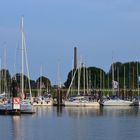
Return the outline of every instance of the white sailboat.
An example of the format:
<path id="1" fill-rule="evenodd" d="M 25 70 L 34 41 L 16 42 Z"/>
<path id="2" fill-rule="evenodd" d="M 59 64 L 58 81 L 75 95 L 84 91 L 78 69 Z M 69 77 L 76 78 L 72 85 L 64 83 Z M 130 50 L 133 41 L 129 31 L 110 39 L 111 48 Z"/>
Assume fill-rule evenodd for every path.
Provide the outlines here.
<path id="1" fill-rule="evenodd" d="M 21 93 L 22 99 L 20 105 L 21 110 L 24 111 L 30 111 L 30 110 L 32 111 L 33 109 L 32 104 L 31 106 L 32 98 L 31 88 L 30 81 L 29 70 L 28 65 L 27 52 L 26 43 L 24 29 L 24 20 L 22 16 L 21 26 L 21 30 L 22 42 L 22 65 L 21 80 Z M 24 64 L 26 64 L 28 78 L 29 80 L 28 82 L 30 94 L 30 99 L 24 99 L 24 93 L 25 95 L 24 90 Z M 25 59 L 25 63 L 24 61 Z"/>
<path id="2" fill-rule="evenodd" d="M 22 96 L 20 102 L 20 110 L 23 114 L 24 112 L 28 113 L 32 113 L 33 111 L 33 107 L 30 102 L 32 100 L 22 98 L 24 94 L 24 55 L 26 58 L 26 65 L 28 74 L 28 78 L 30 79 L 29 75 L 29 71 L 27 61 L 27 53 L 25 40 L 25 36 L 23 28 L 23 16 L 22 18 L 22 27 L 21 25 L 22 29 L 21 27 L 22 41 L 22 66 L 21 81 L 21 94 Z M 6 110 L 12 110 L 13 108 L 13 99 L 9 99 L 8 103 L 2 105 L 1 108 L 1 109 Z M 30 95 L 30 99 L 32 99 L 31 91 L 31 87 L 30 82 L 29 80 Z"/>
<path id="3" fill-rule="evenodd" d="M 45 97 L 41 95 L 42 93 L 42 84 L 43 86 L 42 79 L 42 65 L 40 69 L 40 74 L 39 87 L 38 96 L 34 98 L 33 106 L 52 106 L 53 104 L 53 98 L 52 100 L 51 96 L 49 96 Z"/>
<path id="4" fill-rule="evenodd" d="M 53 106 L 53 99 L 50 97 L 45 97 L 39 96 L 35 98 L 33 104 L 33 106 Z"/>
<path id="5" fill-rule="evenodd" d="M 109 99 L 111 98 L 102 101 L 100 104 L 104 106 L 129 106 L 133 104 L 133 102 L 132 101 L 124 100 L 121 99 L 117 97 L 113 98 L 115 99 Z M 114 62 L 112 65 L 112 91 L 114 95 L 114 88 L 115 90 L 114 86 L 114 82 L 118 84 L 118 82 L 116 81 L 114 81 Z M 125 86 L 125 66 L 124 68 L 124 88 Z"/>
<path id="6" fill-rule="evenodd" d="M 97 101 L 93 101 L 88 98 L 89 97 L 83 96 L 75 96 L 77 97 L 72 97 L 67 100 L 65 100 L 64 105 L 66 106 L 81 107 L 99 107 L 99 103 Z"/>
<path id="7" fill-rule="evenodd" d="M 67 92 L 66 99 L 64 103 L 65 106 L 80 107 L 98 107 L 101 105 L 96 101 L 92 100 L 91 97 L 83 95 L 81 97 L 80 92 L 80 80 L 81 66 L 78 66 L 80 67 L 75 70 L 75 71 L 72 79 L 68 90 Z M 74 97 L 68 97 L 69 95 L 70 89 L 74 80 L 75 76 L 77 72 L 78 70 L 78 95 Z M 85 70 L 84 73 L 85 75 Z M 84 91 L 85 93 L 85 88 Z M 85 84 L 84 85 L 85 87 Z"/>
<path id="8" fill-rule="evenodd" d="M 116 99 L 111 99 L 103 101 L 101 104 L 101 105 L 106 106 L 131 106 L 132 105 L 132 101 L 123 100 L 118 98 L 114 98 Z"/>

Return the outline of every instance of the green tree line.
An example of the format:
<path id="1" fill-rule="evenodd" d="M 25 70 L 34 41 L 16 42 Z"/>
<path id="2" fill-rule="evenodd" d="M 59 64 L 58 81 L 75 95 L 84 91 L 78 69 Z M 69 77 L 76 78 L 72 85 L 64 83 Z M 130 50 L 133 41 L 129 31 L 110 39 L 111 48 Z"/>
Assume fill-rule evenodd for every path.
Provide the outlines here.
<path id="1" fill-rule="evenodd" d="M 118 62 L 114 62 L 116 63 L 111 64 L 110 68 L 108 72 L 105 72 L 103 69 L 95 67 L 81 67 L 80 74 L 80 88 L 88 87 L 94 89 L 111 89 L 112 87 L 112 67 L 113 65 L 114 71 L 114 80 L 118 82 L 118 87 L 121 89 L 125 88 L 128 89 L 136 89 L 138 86 L 138 77 L 140 74 L 140 63 L 138 62 L 128 62 L 124 63 Z M 78 70 L 72 69 L 68 74 L 66 82 L 64 83 L 66 88 L 68 88 L 71 82 L 75 71 L 76 71 L 75 78 L 74 78 L 72 86 L 75 88 L 79 87 L 78 86 Z M 84 82 L 85 80 L 85 84 Z"/>
<path id="2" fill-rule="evenodd" d="M 16 79 L 17 85 L 20 91 L 21 87 L 20 89 L 21 85 L 21 73 L 17 73 L 12 77 L 10 73 L 9 74 L 9 70 L 5 69 L 1 69 L 0 72 L 0 93 L 7 92 L 5 93 L 10 93 L 11 91 L 12 82 L 12 78 Z M 29 83 L 30 81 L 31 88 L 33 92 L 37 93 L 38 88 L 41 88 L 39 87 L 40 85 L 40 78 L 42 83 L 41 85 L 41 87 L 43 90 L 41 91 L 45 92 L 49 92 L 47 91 L 51 89 L 51 82 L 47 77 L 43 76 L 38 77 L 37 80 L 33 80 L 29 79 L 25 74 L 24 76 L 24 88 L 26 92 L 29 92 Z"/>

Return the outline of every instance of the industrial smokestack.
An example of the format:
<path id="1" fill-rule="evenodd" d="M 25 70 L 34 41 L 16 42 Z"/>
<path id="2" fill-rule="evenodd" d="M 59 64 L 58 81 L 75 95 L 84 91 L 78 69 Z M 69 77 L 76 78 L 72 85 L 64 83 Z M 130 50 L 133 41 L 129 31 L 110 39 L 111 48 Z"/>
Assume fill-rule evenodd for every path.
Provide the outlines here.
<path id="1" fill-rule="evenodd" d="M 77 67 L 77 47 L 74 47 L 74 69 L 78 68 Z"/>

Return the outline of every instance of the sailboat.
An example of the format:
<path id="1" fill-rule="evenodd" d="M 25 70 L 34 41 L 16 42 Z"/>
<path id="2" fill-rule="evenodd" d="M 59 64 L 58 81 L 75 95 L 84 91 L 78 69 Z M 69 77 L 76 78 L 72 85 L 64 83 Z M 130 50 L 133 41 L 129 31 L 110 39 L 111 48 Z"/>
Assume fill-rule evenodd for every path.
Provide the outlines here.
<path id="1" fill-rule="evenodd" d="M 119 97 L 115 96 L 113 97 L 115 98 L 109 98 L 100 102 L 101 105 L 106 106 L 129 106 L 133 105 L 133 102 L 132 101 L 120 99 Z M 118 88 L 118 84 L 120 84 L 118 82 L 120 81 L 115 81 L 114 78 L 114 62 L 112 65 L 112 89 L 113 95 L 115 95 L 114 92 L 114 90 Z M 125 66 L 124 68 L 124 88 L 125 86 Z"/>
<path id="2" fill-rule="evenodd" d="M 40 69 L 40 74 L 39 87 L 38 96 L 34 98 L 33 105 L 34 106 L 52 106 L 53 104 L 53 98 L 52 100 L 51 96 L 49 96 L 45 97 L 41 95 L 42 93 L 42 84 L 43 86 L 42 77 L 42 65 Z"/>
<path id="3" fill-rule="evenodd" d="M 18 102 L 20 102 L 20 106 L 19 108 L 22 113 L 24 112 L 25 113 L 29 112 L 28 113 L 32 112 L 31 113 L 33 112 L 33 108 L 30 102 L 32 101 L 28 99 L 26 99 L 22 98 L 24 95 L 24 56 L 26 56 L 26 64 L 28 75 L 29 78 L 29 71 L 27 61 L 27 53 L 25 40 L 25 36 L 23 26 L 23 16 L 22 18 L 22 23 L 21 21 L 22 25 L 21 23 L 22 27 L 21 25 L 22 42 L 22 66 L 21 81 L 21 91 L 20 95 L 21 95 L 21 100 Z M 3 108 L 8 109 L 6 108 L 11 109 L 13 108 L 13 99 L 9 99 L 9 102 L 3 105 Z M 32 99 L 31 91 L 31 87 L 30 82 L 29 80 L 30 97 L 30 99 Z M 14 77 L 14 80 L 16 80 L 16 77 Z"/>
<path id="4" fill-rule="evenodd" d="M 26 112 L 26 111 L 30 112 L 28 111 L 33 111 L 33 106 L 31 105 L 32 101 L 31 87 L 29 73 L 28 63 L 27 56 L 27 51 L 25 38 L 24 27 L 24 20 L 22 16 L 21 28 L 22 42 L 22 65 L 21 80 L 21 99 L 22 97 L 20 104 L 20 106 L 21 110 Z M 25 62 L 27 70 L 28 78 L 29 79 L 28 83 L 29 85 L 30 99 L 25 99 L 24 96 L 25 96 L 24 93 L 24 55 L 25 57 Z"/>
<path id="5" fill-rule="evenodd" d="M 85 93 L 84 93 L 84 95 L 80 95 L 80 78 L 81 74 L 80 76 L 81 70 L 81 66 L 78 66 L 80 67 L 76 69 L 72 78 L 69 88 L 67 92 L 66 99 L 64 103 L 65 106 L 69 106 L 82 107 L 96 107 L 100 106 L 99 102 L 92 100 L 93 99 L 89 96 L 85 96 L 85 94 Z M 70 96 L 69 98 L 69 95 L 70 89 L 72 85 L 75 78 L 75 76 L 77 72 L 78 70 L 78 92 L 77 96 L 73 96 L 72 97 Z M 84 73 L 85 75 L 85 71 L 84 69 Z M 84 86 L 85 87 L 85 83 Z M 85 92 L 85 89 L 84 90 L 84 91 Z"/>

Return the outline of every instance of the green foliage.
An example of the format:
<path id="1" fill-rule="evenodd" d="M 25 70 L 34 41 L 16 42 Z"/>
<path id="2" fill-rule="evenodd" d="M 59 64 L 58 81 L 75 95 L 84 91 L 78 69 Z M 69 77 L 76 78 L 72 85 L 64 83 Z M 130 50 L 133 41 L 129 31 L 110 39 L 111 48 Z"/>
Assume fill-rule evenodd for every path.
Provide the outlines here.
<path id="1" fill-rule="evenodd" d="M 91 67 L 85 68 L 85 71 L 89 72 L 88 73 L 88 83 L 90 87 L 88 88 L 105 89 L 112 88 L 112 66 L 113 64 L 114 70 L 114 80 L 119 82 L 119 88 L 124 88 L 124 81 L 125 83 L 125 88 L 130 89 L 136 89 L 137 87 L 137 83 L 138 77 L 136 76 L 140 75 L 140 63 L 138 62 L 128 62 L 126 63 L 116 62 L 112 64 L 111 64 L 109 71 L 109 72 L 106 73 L 103 69 L 98 68 L 94 67 Z M 64 83 L 67 89 L 68 88 L 71 82 L 73 74 L 75 70 L 71 70 L 68 74 L 68 77 L 65 83 Z M 83 70 L 84 68 L 82 68 L 81 70 L 80 83 L 82 89 L 83 87 L 83 76 L 84 78 Z M 77 71 L 74 81 L 75 88 L 78 87 L 78 73 Z M 87 79 L 85 78 L 85 87 L 87 86 Z M 86 72 L 85 75 L 86 78 Z M 138 71 L 136 70 L 138 69 Z M 125 78 L 125 82 L 124 80 Z M 137 67 L 138 65 L 138 68 Z"/>
<path id="2" fill-rule="evenodd" d="M 11 84 L 12 78 L 8 70 L 2 69 L 0 72 L 0 77 L 1 93 L 5 91 L 6 92 L 10 94 L 11 90 L 11 86 L 12 86 Z M 40 79 L 40 77 L 36 80 L 38 81 L 30 80 L 25 74 L 24 76 L 24 89 L 26 93 L 29 93 L 29 83 L 30 81 L 33 96 L 36 96 L 38 92 L 37 85 L 37 81 L 38 83 Z M 43 76 L 41 78 L 42 78 L 42 82 L 43 82 L 45 86 L 42 91 L 45 92 L 49 90 L 50 92 L 51 87 L 51 83 L 49 79 Z M 15 74 L 14 78 L 16 78 L 17 84 L 17 85 L 19 88 L 20 90 L 21 86 L 21 78 L 22 74 L 20 73 L 16 73 L 18 74 Z"/>
<path id="3" fill-rule="evenodd" d="M 100 78 L 101 78 L 106 75 L 105 72 L 104 70 L 103 72 L 103 70 L 99 68 L 93 67 L 85 68 L 87 67 L 82 67 L 80 71 L 80 88 L 83 88 L 84 87 L 84 83 L 86 88 L 88 86 L 89 86 L 93 88 L 94 87 L 96 86 L 98 89 L 101 85 L 102 87 L 103 86 L 103 82 L 102 81 L 102 85 L 100 83 Z M 69 72 L 67 80 L 64 84 L 66 87 L 67 88 L 68 88 L 70 84 L 75 71 L 77 70 L 72 70 L 72 71 Z M 78 69 L 75 76 L 73 83 L 73 87 L 75 88 L 78 87 Z M 96 81 L 96 85 L 95 84 Z M 84 82 L 85 80 L 85 83 Z"/>
<path id="4" fill-rule="evenodd" d="M 8 92 L 9 92 L 11 87 L 11 76 L 8 70 L 2 69 L 0 72 L 1 77 L 0 77 L 1 91 L 1 92 L 5 92 L 3 91 Z"/>
<path id="5" fill-rule="evenodd" d="M 24 87 L 25 89 L 29 89 L 29 79 L 25 74 L 24 76 Z M 14 76 L 16 76 L 16 80 L 18 84 L 19 87 L 21 87 L 21 78 L 22 74 L 20 73 L 18 73 Z"/>
<path id="6" fill-rule="evenodd" d="M 49 79 L 46 77 L 42 76 L 40 77 L 36 80 L 36 84 L 37 82 L 39 86 L 40 80 L 41 80 L 44 87 L 45 88 L 49 88 L 50 90 L 51 84 L 51 83 Z"/>
<path id="7" fill-rule="evenodd" d="M 86 89 L 87 87 L 87 86 L 92 89 L 111 89 L 112 87 L 112 63 L 108 72 L 106 72 L 102 69 L 95 67 L 82 67 L 80 71 L 80 89 L 84 89 L 84 85 Z M 114 64 L 113 62 L 114 70 L 114 80 L 119 82 L 119 88 L 122 89 L 124 88 L 124 78 L 125 80 L 125 88 L 129 90 L 130 89 L 137 89 L 137 85 L 138 75 L 140 75 L 140 63 L 138 62 L 126 62 L 128 63 L 115 62 Z M 8 70 L 2 69 L 0 72 L 1 73 L 0 80 L 1 88 L 1 92 L 5 91 L 6 92 L 10 91 L 11 87 L 11 76 Z M 44 91 L 48 88 L 50 92 L 51 86 L 51 82 L 47 77 L 41 76 L 36 81 L 32 80 L 30 80 L 31 86 L 31 88 L 35 90 L 32 90 L 36 96 L 37 92 L 37 86 L 40 81 L 41 78 L 44 85 Z M 76 70 L 76 72 L 75 77 L 73 81 L 72 87 L 76 90 L 78 86 L 78 70 L 72 69 L 68 74 L 68 76 L 66 81 L 64 84 L 66 88 L 68 88 L 71 82 L 73 76 Z M 29 80 L 28 78 L 25 74 L 24 77 L 24 87 L 28 92 L 29 88 L 29 84 L 28 82 Z M 17 82 L 20 88 L 21 82 L 21 75 L 22 74 L 18 73 L 14 76 L 16 76 Z M 124 74 L 125 72 L 125 76 Z M 84 82 L 85 80 L 85 84 Z"/>

